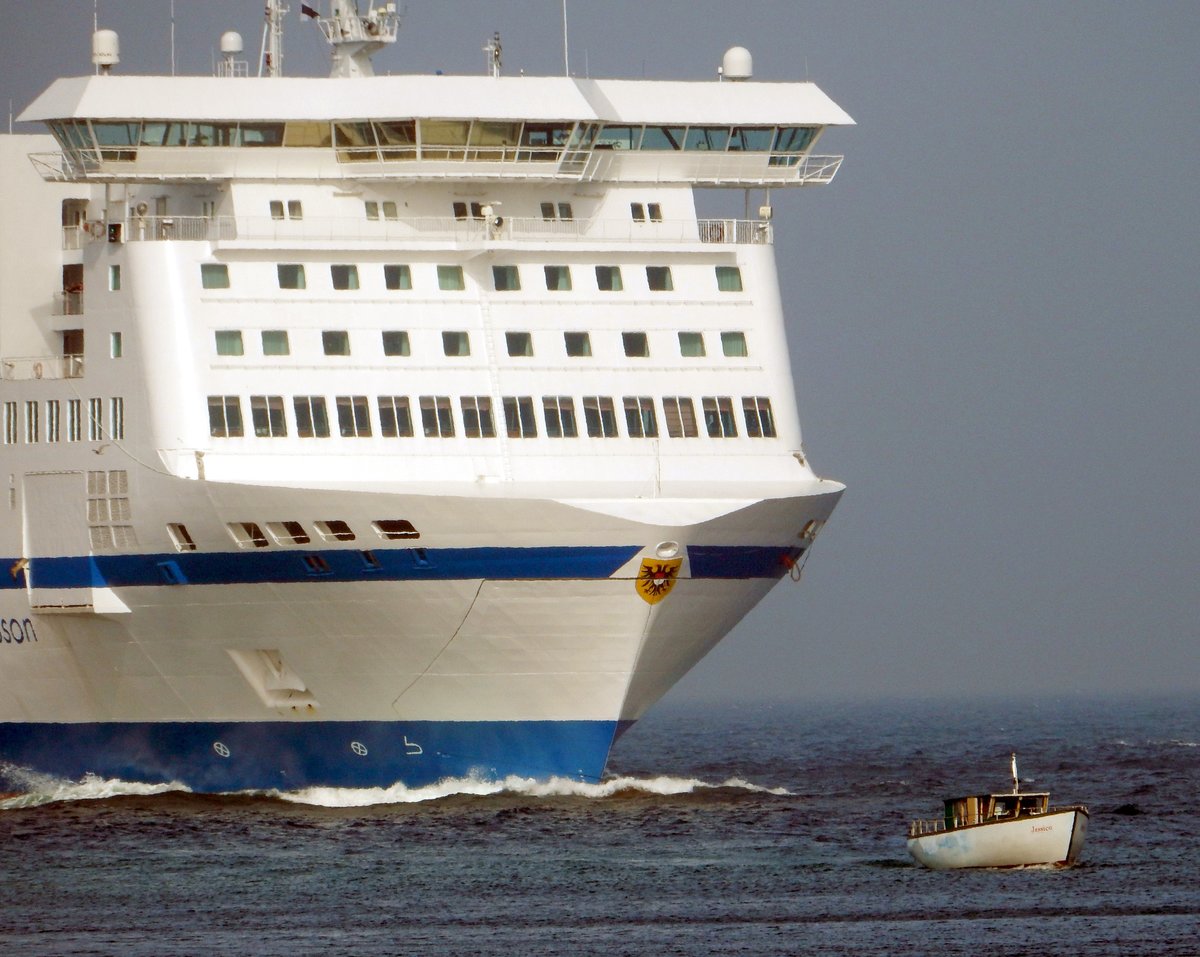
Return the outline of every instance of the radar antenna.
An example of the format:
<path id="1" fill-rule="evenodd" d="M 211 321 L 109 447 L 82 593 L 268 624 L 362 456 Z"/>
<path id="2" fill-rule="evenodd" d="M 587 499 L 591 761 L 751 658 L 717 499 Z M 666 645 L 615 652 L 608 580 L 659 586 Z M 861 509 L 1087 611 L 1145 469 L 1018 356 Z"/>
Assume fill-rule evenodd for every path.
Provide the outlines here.
<path id="1" fill-rule="evenodd" d="M 366 13 L 360 13 L 358 0 L 328 0 L 328 15 L 307 3 L 301 3 L 301 13 L 317 22 L 332 47 L 331 77 L 368 77 L 375 74 L 369 57 L 379 50 L 397 40 L 400 14 L 396 0 L 368 0 Z"/>

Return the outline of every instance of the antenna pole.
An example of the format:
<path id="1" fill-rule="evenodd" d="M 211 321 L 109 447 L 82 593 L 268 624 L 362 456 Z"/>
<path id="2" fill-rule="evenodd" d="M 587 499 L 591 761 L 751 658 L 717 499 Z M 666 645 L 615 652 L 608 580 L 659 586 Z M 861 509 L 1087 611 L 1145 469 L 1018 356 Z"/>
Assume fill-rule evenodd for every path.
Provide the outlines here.
<path id="1" fill-rule="evenodd" d="M 1019 793 L 1019 781 L 1017 767 L 1016 755 L 1014 751 L 1011 755 L 1011 770 L 1013 782 L 1013 794 L 1015 795 Z"/>
<path id="2" fill-rule="evenodd" d="M 569 77 L 570 73 L 569 66 L 569 48 L 567 18 L 567 0 L 562 0 L 563 24 L 564 65 L 564 75 Z"/>
<path id="3" fill-rule="evenodd" d="M 171 20 L 171 75 L 176 76 L 176 30 L 175 7 L 175 0 L 171 0 L 170 8 Z"/>

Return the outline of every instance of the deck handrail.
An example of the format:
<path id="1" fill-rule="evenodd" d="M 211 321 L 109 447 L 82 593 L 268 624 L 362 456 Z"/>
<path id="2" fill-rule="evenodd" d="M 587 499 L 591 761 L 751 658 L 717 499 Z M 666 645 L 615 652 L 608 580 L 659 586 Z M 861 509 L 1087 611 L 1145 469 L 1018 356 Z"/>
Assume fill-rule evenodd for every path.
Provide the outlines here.
<path id="1" fill-rule="evenodd" d="M 0 358 L 0 379 L 10 380 L 65 379 L 82 377 L 84 372 L 84 356 L 75 354 Z"/>
<path id="2" fill-rule="evenodd" d="M 1087 812 L 1087 807 L 1080 804 L 1052 806 L 1045 809 L 1027 809 L 1019 815 L 998 817 L 989 817 L 977 816 L 975 820 L 956 819 L 949 825 L 944 818 L 928 819 L 915 819 L 910 822 L 908 833 L 909 838 L 944 832 L 966 826 L 974 826 L 989 823 L 1006 822 L 1031 817 L 1043 817 L 1050 814 L 1071 811 L 1080 811 Z"/>

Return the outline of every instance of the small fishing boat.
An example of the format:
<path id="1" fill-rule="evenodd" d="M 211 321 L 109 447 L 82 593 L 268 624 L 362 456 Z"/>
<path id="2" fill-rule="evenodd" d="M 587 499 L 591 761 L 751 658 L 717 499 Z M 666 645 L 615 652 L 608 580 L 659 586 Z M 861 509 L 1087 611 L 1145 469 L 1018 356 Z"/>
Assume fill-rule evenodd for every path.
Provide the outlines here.
<path id="1" fill-rule="evenodd" d="M 1050 807 L 1048 792 L 1020 792 L 1016 756 L 1012 754 L 1012 793 L 986 793 L 946 799 L 943 819 L 913 821 L 909 827 L 907 848 L 917 862 L 933 869 L 1041 866 L 1070 866 L 1077 861 L 1083 847 L 1089 816 L 1087 808 L 1082 805 Z"/>

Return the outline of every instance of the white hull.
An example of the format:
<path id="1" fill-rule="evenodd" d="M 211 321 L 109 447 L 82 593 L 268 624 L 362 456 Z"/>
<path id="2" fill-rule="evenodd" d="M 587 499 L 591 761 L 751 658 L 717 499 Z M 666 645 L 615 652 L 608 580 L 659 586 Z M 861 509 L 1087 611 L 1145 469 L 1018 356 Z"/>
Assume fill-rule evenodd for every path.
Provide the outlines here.
<path id="1" fill-rule="evenodd" d="M 910 837 L 907 842 L 908 850 L 915 860 L 931 869 L 993 868 L 1047 865 L 1067 866 L 1075 863 L 1081 853 L 1086 834 L 1089 813 L 1077 807 L 1004 821 L 996 821 Z"/>

